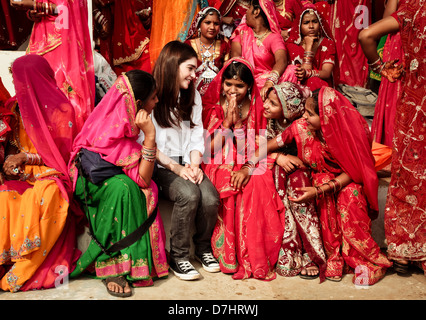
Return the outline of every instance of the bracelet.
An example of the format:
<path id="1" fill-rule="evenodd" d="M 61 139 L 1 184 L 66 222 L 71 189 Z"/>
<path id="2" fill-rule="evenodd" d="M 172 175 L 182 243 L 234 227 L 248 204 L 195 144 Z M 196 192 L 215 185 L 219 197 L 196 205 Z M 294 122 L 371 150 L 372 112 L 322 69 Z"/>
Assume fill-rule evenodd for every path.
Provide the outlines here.
<path id="1" fill-rule="evenodd" d="M 251 175 L 255 167 L 255 166 L 254 162 L 249 160 L 249 161 L 246 162 L 241 168 L 241 169 L 246 168 L 249 170 L 249 174 Z"/>
<path id="2" fill-rule="evenodd" d="M 311 78 L 312 76 L 312 69 L 305 69 L 305 78 Z"/>
<path id="3" fill-rule="evenodd" d="M 244 128 L 237 128 L 239 129 L 234 129 L 234 135 L 236 139 L 241 140 L 245 138 L 245 132 Z"/>
<path id="4" fill-rule="evenodd" d="M 142 159 L 150 162 L 154 162 L 156 159 L 156 153 L 157 147 L 149 148 L 144 145 L 142 145 Z"/>
<path id="5" fill-rule="evenodd" d="M 40 155 L 32 153 L 26 153 L 25 151 L 26 159 L 25 164 L 28 165 L 42 165 L 43 163 L 43 161 Z"/>
<path id="6" fill-rule="evenodd" d="M 280 76 L 278 71 L 274 70 L 272 70 L 269 74 L 269 78 L 268 76 L 267 81 L 269 81 L 273 83 L 273 85 L 277 84 L 279 80 Z"/>
<path id="7" fill-rule="evenodd" d="M 311 70 L 311 73 L 310 78 L 313 77 L 319 77 L 319 71 L 317 70 Z"/>
<path id="8" fill-rule="evenodd" d="M 284 146 L 284 143 L 282 139 L 282 135 L 280 134 L 276 137 L 276 141 L 279 148 L 280 146 L 280 148 Z"/>

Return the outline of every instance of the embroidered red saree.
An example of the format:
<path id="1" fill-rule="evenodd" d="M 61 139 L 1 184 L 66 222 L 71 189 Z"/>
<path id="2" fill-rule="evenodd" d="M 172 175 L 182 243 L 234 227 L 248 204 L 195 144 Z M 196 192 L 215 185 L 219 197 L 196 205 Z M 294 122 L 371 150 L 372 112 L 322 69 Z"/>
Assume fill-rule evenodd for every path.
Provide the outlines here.
<path id="1" fill-rule="evenodd" d="M 212 237 L 212 248 L 214 256 L 218 259 L 222 273 L 233 273 L 233 279 L 243 279 L 251 277 L 266 280 L 273 280 L 276 276 L 274 269 L 276 264 L 283 234 L 283 226 L 280 218 L 284 213 L 284 207 L 278 195 L 274 185 L 271 171 L 267 170 L 263 175 L 252 175 L 249 182 L 242 191 L 234 191 L 230 184 L 231 172 L 239 170 L 249 157 L 247 148 L 254 146 L 254 138 L 252 134 L 250 143 L 246 141 L 244 148 L 244 159 L 238 161 L 237 148 L 232 139 L 227 139 L 221 153 L 216 154 L 208 161 L 204 161 L 203 170 L 218 190 L 221 202 L 218 219 Z M 224 112 L 220 102 L 220 96 L 222 92 L 223 73 L 227 66 L 234 61 L 244 63 L 252 70 L 251 66 L 245 59 L 235 58 L 229 61 L 211 84 L 203 99 L 203 122 L 208 134 L 207 140 L 219 131 L 224 118 Z M 257 134 L 262 134 L 261 129 L 266 129 L 266 119 L 262 116 L 263 109 L 259 91 L 254 83 L 252 90 L 252 97 L 250 109 L 248 116 L 244 121 L 248 141 L 253 131 Z"/>
<path id="2" fill-rule="evenodd" d="M 345 264 L 355 271 L 353 282 L 359 285 L 373 285 L 385 275 L 386 269 L 392 265 L 371 236 L 371 218 L 377 217 L 378 205 L 377 193 L 378 187 L 378 180 L 374 165 L 374 159 L 371 153 L 371 141 L 367 123 L 353 106 L 340 93 L 329 87 L 322 87 L 319 96 L 319 104 L 321 124 L 321 131 L 325 141 L 322 141 L 308 129 L 305 119 L 296 120 L 292 125 L 290 130 L 285 130 L 282 135 L 283 141 L 288 143 L 295 139 L 298 149 L 298 156 L 308 166 L 312 169 L 312 184 L 318 186 L 331 180 L 343 172 L 347 173 L 353 181 L 336 194 L 331 193 L 319 198 L 317 205 L 319 212 L 322 229 L 322 236 L 327 257 L 327 264 L 326 277 L 342 276 Z"/>
<path id="3" fill-rule="evenodd" d="M 426 20 L 424 16 L 426 9 L 425 1 L 403 1 L 399 9 L 392 16 L 399 22 L 400 28 L 402 47 L 404 53 L 405 75 L 402 79 L 402 92 L 401 97 L 396 107 L 396 120 L 394 126 L 392 165 L 392 172 L 385 212 L 385 233 L 388 246 L 388 256 L 392 259 L 403 259 L 423 262 L 423 269 L 426 270 L 426 218 L 425 213 L 426 203 L 425 180 L 425 141 L 426 105 L 425 101 L 426 93 L 426 81 L 422 75 L 426 74 L 424 59 L 424 41 L 426 29 Z"/>

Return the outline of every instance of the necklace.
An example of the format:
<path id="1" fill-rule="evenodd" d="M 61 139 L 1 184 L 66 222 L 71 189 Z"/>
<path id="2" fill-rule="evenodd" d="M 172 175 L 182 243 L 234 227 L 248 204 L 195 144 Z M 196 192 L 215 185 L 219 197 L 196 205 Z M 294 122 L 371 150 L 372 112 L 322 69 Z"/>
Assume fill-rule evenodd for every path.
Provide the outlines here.
<path id="1" fill-rule="evenodd" d="M 200 40 L 200 44 L 202 48 L 200 51 L 201 51 L 201 55 L 204 62 L 204 58 L 208 59 L 209 58 L 213 55 L 209 50 L 212 48 L 215 43 L 215 39 L 207 48 L 201 41 L 201 38 Z M 203 51 L 202 49 L 204 49 L 204 53 Z"/>
<path id="2" fill-rule="evenodd" d="M 261 45 L 262 41 L 266 36 L 267 35 L 268 35 L 270 31 L 268 29 L 266 32 L 261 35 L 255 34 L 257 33 L 253 31 L 254 35 L 254 36 L 257 40 L 256 39 L 256 43 L 259 47 Z"/>

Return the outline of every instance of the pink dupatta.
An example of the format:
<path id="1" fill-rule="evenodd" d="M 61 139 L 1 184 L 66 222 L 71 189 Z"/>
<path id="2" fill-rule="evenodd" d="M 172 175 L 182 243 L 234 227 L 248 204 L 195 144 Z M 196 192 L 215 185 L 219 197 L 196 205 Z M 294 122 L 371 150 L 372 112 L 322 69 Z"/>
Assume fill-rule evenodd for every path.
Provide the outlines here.
<path id="1" fill-rule="evenodd" d="M 70 155 L 73 139 L 76 135 L 75 116 L 74 110 L 67 98 L 57 87 L 54 73 L 48 62 L 42 57 L 30 54 L 16 59 L 12 67 L 17 100 L 19 104 L 19 109 L 28 135 L 46 165 L 57 170 L 63 174 L 56 176 L 48 177 L 44 179 L 53 179 L 59 187 L 64 198 L 69 202 L 70 206 L 68 217 L 62 232 L 44 261 L 34 274 L 19 290 L 24 291 L 46 288 L 50 288 L 56 286 L 61 273 L 65 276 L 72 271 L 80 253 L 76 246 L 76 240 L 77 226 L 83 215 L 79 207 L 72 197 L 72 185 L 68 174 L 67 165 Z"/>

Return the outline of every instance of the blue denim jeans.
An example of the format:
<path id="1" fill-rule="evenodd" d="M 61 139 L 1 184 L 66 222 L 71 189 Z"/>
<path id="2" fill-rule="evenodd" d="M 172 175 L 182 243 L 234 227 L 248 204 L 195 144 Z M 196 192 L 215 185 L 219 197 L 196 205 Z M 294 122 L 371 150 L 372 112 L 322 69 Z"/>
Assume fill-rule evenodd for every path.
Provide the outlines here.
<path id="1" fill-rule="evenodd" d="M 162 168 L 158 168 L 153 179 L 158 186 L 163 196 L 174 203 L 171 219 L 170 242 L 170 258 L 176 261 L 189 260 L 191 241 L 191 232 L 195 225 L 195 233 L 192 239 L 195 247 L 195 254 L 200 255 L 205 252 L 211 252 L 211 238 L 217 218 L 220 201 L 218 192 L 214 186 L 205 174 L 201 184 L 195 184 L 192 182 L 184 179 L 167 169 Z"/>

